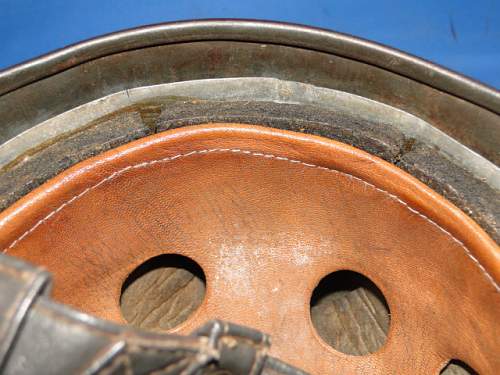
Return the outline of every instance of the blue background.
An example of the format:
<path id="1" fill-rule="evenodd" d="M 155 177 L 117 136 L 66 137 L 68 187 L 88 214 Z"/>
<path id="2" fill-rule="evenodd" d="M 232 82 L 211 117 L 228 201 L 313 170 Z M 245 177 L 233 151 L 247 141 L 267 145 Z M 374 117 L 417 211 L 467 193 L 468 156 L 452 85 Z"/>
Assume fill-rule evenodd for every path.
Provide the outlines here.
<path id="1" fill-rule="evenodd" d="M 378 0 L 365 1 L 307 0 L 218 0 L 207 1 L 199 0 L 83 0 L 0 0 L 0 69 L 82 40 L 117 30 L 153 23 L 198 18 L 251 18 L 293 22 L 332 29 L 373 40 L 427 59 L 500 89 L 500 0 L 453 1 L 449 0 L 390 1 Z"/>

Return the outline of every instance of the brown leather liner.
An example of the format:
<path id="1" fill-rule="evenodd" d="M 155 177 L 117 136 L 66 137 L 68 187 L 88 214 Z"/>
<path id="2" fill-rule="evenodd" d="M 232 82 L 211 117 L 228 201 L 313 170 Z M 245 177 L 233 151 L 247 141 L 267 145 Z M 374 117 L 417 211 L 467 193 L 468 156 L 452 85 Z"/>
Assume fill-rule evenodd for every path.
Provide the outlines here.
<path id="1" fill-rule="evenodd" d="M 76 165 L 32 192 L 0 215 L 0 246 L 10 253 L 47 267 L 55 276 L 54 298 L 86 311 L 116 321 L 123 321 L 119 309 L 119 292 L 124 279 L 137 265 L 158 254 L 172 252 L 189 256 L 201 265 L 207 277 L 207 292 L 202 308 L 177 330 L 185 333 L 209 318 L 225 319 L 266 331 L 274 338 L 273 354 L 312 373 L 436 374 L 449 358 L 463 359 L 482 374 L 494 374 L 499 367 L 500 253 L 496 244 L 464 213 L 414 178 L 390 164 L 350 146 L 318 137 L 254 126 L 231 124 L 212 124 L 169 131 L 136 141 Z M 391 325 L 387 344 L 374 354 L 357 357 L 338 353 L 320 340 L 309 319 L 309 298 L 322 276 L 339 269 L 352 269 L 372 279 L 384 293 L 391 310 Z"/>

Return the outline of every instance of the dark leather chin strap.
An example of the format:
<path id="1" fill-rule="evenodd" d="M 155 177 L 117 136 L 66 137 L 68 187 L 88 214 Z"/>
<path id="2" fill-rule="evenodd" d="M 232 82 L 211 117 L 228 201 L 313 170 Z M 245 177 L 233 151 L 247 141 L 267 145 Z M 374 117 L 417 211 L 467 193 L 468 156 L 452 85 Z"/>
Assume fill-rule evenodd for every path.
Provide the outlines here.
<path id="1" fill-rule="evenodd" d="M 9 256 L 0 253 L 0 374 L 165 374 L 193 375 L 215 373 L 250 375 L 297 375 L 305 373 L 267 355 L 270 344 L 269 336 L 255 330 L 221 321 L 211 321 L 189 336 L 164 335 L 145 332 L 99 320 L 51 301 L 47 296 L 51 281 L 48 273 Z"/>

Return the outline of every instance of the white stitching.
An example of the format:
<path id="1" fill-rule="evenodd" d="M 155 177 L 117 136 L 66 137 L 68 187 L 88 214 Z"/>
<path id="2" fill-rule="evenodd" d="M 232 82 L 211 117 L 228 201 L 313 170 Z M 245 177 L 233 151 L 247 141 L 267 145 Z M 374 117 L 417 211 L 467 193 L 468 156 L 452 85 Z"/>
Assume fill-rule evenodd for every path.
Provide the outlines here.
<path id="1" fill-rule="evenodd" d="M 90 191 L 98 187 L 104 183 L 118 176 L 131 169 L 137 169 L 163 162 L 169 162 L 176 159 L 188 157 L 197 154 L 203 154 L 215 152 L 229 152 L 242 154 L 290 162 L 288 163 L 299 164 L 309 168 L 313 168 L 341 174 L 347 176 L 375 189 L 387 195 L 402 204 L 409 210 L 435 226 L 455 241 L 459 246 L 463 248 L 466 254 L 479 268 L 484 275 L 493 286 L 497 292 L 500 292 L 500 287 L 479 261 L 461 241 L 456 238 L 450 233 L 425 215 L 414 209 L 398 197 L 360 178 L 344 172 L 329 168 L 285 157 L 239 149 L 219 148 L 197 150 L 182 154 L 128 166 L 120 170 L 116 171 L 96 184 L 87 188 L 64 203 L 40 220 L 31 228 L 24 233 L 1 252 L 5 253 L 30 234 L 38 227 L 64 208 Z"/>

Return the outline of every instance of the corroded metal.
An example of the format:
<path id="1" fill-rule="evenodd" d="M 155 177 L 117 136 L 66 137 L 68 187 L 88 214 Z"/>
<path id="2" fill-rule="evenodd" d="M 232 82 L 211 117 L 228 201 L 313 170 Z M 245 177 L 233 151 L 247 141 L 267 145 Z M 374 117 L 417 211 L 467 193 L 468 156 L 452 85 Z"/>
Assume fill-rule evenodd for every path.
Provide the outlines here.
<path id="1" fill-rule="evenodd" d="M 272 77 L 340 90 L 369 98 L 398 108 L 423 119 L 494 162 L 498 163 L 497 143 L 500 138 L 498 123 L 500 108 L 500 92 L 422 60 L 376 44 L 345 35 L 322 30 L 293 25 L 251 21 L 216 20 L 186 22 L 158 25 L 112 34 L 75 45 L 0 73 L 0 112 L 3 122 L 0 132 L 0 142 L 4 142 L 20 133 L 47 119 L 85 103 L 116 92 L 137 87 L 196 79 L 259 76 Z"/>

